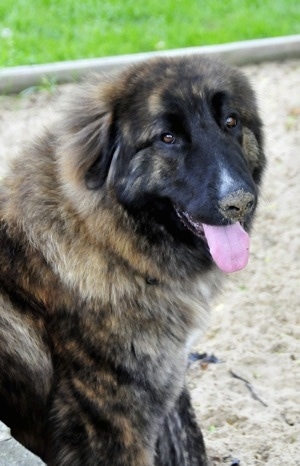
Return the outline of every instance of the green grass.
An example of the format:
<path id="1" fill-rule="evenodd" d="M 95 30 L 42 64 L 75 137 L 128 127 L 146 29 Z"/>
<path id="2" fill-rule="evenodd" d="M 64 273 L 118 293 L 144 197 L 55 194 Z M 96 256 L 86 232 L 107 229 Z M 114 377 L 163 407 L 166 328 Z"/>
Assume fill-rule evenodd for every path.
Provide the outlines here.
<path id="1" fill-rule="evenodd" d="M 11 66 L 40 63 L 150 51 L 220 43 L 300 33 L 300 0 L 153 0 L 149 1 L 123 0 L 0 0 L 0 66 Z"/>

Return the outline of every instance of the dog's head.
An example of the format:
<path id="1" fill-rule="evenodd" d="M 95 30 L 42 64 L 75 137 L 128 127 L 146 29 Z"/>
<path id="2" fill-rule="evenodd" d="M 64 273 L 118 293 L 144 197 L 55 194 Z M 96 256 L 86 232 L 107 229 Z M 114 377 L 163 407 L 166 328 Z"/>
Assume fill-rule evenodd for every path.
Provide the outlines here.
<path id="1" fill-rule="evenodd" d="M 84 189 L 100 194 L 113 192 L 118 201 L 148 232 L 156 227 L 167 232 L 182 241 L 190 242 L 197 241 L 208 242 L 211 253 L 221 269 L 230 271 L 242 268 L 247 258 L 248 241 L 246 232 L 250 226 L 257 203 L 258 189 L 265 163 L 262 144 L 262 126 L 257 111 L 254 94 L 246 78 L 236 69 L 200 56 L 175 58 L 157 58 L 134 66 L 112 79 L 94 78 L 83 92 L 67 125 L 68 147 L 64 146 L 63 156 L 67 165 L 73 165 L 74 180 L 84 184 Z M 236 259 L 230 253 L 219 252 L 223 247 L 237 250 Z"/>

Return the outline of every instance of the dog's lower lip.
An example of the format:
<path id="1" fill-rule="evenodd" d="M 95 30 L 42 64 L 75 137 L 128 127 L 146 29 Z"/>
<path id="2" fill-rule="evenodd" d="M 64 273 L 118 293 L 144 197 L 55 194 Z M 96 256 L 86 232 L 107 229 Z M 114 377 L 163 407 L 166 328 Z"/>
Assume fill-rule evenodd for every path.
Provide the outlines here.
<path id="1" fill-rule="evenodd" d="M 177 206 L 175 206 L 175 210 L 177 214 L 177 215 L 185 227 L 189 229 L 193 234 L 202 239 L 205 240 L 205 236 L 203 226 L 201 222 L 198 222 L 191 216 L 186 212 L 182 210 Z"/>

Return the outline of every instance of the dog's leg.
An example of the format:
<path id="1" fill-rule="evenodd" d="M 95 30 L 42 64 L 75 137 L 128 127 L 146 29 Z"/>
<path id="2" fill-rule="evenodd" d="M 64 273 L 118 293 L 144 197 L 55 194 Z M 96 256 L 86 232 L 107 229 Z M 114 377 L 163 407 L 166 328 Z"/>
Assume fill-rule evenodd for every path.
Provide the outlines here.
<path id="1" fill-rule="evenodd" d="M 38 315 L 33 316 L 26 304 L 16 292 L 12 293 L 14 301 L 10 300 L 4 293 L 0 298 L 0 419 L 9 426 L 12 434 L 18 441 L 39 456 L 43 456 L 44 446 L 44 418 L 46 411 L 47 399 L 50 388 L 52 375 L 52 364 L 43 322 Z"/>
<path id="2" fill-rule="evenodd" d="M 166 418 L 164 424 L 161 434 L 157 442 L 156 449 L 156 455 L 155 466 L 207 466 L 207 459 L 202 434 L 200 429 L 197 424 L 194 412 L 192 407 L 188 390 L 184 388 L 173 409 Z"/>
<path id="3" fill-rule="evenodd" d="M 151 429 L 151 408 L 141 404 L 138 395 L 134 403 L 128 399 L 132 400 L 132 387 L 124 387 L 119 391 L 117 385 L 105 386 L 105 374 L 95 374 L 95 378 L 101 382 L 93 385 L 90 378 L 87 384 L 77 376 L 54 381 L 52 393 L 50 397 L 50 409 L 48 419 L 48 429 L 46 453 L 46 462 L 48 466 L 154 466 L 155 446 L 155 426 Z"/>

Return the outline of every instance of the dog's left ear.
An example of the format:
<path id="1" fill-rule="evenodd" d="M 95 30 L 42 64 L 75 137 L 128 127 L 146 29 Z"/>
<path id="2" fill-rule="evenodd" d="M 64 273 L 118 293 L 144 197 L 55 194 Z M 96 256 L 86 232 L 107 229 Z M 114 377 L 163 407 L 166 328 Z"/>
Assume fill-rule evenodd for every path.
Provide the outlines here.
<path id="1" fill-rule="evenodd" d="M 93 190 L 98 189 L 105 183 L 115 148 L 115 132 L 113 126 L 113 105 L 109 100 L 104 88 L 98 84 L 98 86 L 88 86 L 87 88 L 79 89 L 78 95 L 72 98 L 72 103 L 66 110 L 63 123 L 60 129 L 59 146 L 57 160 L 61 176 L 63 177 L 64 181 L 75 188 L 81 186 Z"/>

